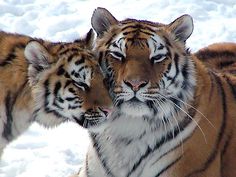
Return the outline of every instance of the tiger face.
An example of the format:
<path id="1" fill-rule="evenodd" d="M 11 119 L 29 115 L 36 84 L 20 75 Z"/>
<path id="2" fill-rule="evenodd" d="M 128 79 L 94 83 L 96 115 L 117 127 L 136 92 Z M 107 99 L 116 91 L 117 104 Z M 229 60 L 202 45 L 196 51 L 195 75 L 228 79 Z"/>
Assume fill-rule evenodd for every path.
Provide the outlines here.
<path id="1" fill-rule="evenodd" d="M 185 47 L 185 42 L 191 34 L 193 30 L 193 25 L 192 18 L 188 15 L 184 15 L 167 25 L 145 21 L 130 19 L 119 21 L 105 9 L 101 8 L 97 8 L 94 13 L 92 19 L 92 25 L 97 33 L 98 37 L 95 50 L 98 52 L 100 65 L 105 75 L 109 89 L 111 95 L 115 106 L 120 108 L 121 113 L 135 117 L 139 116 L 144 117 L 158 117 L 163 120 L 175 113 L 184 106 L 182 102 L 188 101 L 192 99 L 194 94 L 195 81 L 194 66 L 190 59 L 188 50 Z"/>
<path id="2" fill-rule="evenodd" d="M 40 123 L 48 127 L 59 124 L 65 121 L 73 121 L 86 128 L 93 127 L 104 121 L 108 114 L 112 104 L 109 94 L 103 83 L 103 76 L 93 54 L 81 45 L 82 41 L 78 41 L 74 43 L 63 43 L 57 48 L 56 52 L 50 51 L 43 45 L 36 41 L 30 41 L 25 49 L 25 56 L 29 63 L 28 74 L 30 84 L 32 88 L 33 97 L 35 102 L 34 119 Z"/>

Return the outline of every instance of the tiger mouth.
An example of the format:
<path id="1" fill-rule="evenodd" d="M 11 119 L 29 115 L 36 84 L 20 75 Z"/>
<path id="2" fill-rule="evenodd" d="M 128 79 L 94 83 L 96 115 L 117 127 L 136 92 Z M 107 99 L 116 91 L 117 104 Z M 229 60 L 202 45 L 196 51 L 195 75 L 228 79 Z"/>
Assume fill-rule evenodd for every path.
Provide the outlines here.
<path id="1" fill-rule="evenodd" d="M 76 122 L 80 125 L 85 128 L 89 128 L 100 125 L 101 124 L 107 120 L 109 116 L 112 112 L 112 109 L 106 108 L 102 108 L 104 109 L 97 108 L 99 109 L 95 111 L 88 110 L 82 114 L 79 118 L 75 117 L 74 118 L 75 122 Z"/>
<path id="2" fill-rule="evenodd" d="M 123 104 L 123 103 L 127 103 L 135 105 L 136 104 L 143 103 L 145 102 L 140 100 L 136 97 L 132 97 L 131 99 L 124 101 L 124 100 L 119 102 L 118 105 L 119 106 Z"/>
<path id="3" fill-rule="evenodd" d="M 104 114 L 98 112 L 94 112 L 92 113 L 85 113 L 83 116 L 83 122 L 82 126 L 85 128 L 91 128 L 97 126 L 101 124 L 106 120 L 107 116 Z"/>

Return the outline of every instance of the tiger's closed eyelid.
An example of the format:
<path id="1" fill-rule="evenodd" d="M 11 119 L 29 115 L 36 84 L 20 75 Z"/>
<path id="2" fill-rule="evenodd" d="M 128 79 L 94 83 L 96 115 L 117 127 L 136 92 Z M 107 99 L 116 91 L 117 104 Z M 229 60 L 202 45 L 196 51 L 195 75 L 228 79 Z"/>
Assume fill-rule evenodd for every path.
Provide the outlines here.
<path id="1" fill-rule="evenodd" d="M 88 91 L 90 88 L 86 83 L 73 81 L 73 83 L 76 87 L 80 88 L 84 91 Z"/>
<path id="2" fill-rule="evenodd" d="M 162 61 L 168 57 L 164 54 L 159 54 L 157 55 L 156 55 L 152 57 L 151 56 L 151 60 L 153 63 L 157 63 Z"/>
<path id="3" fill-rule="evenodd" d="M 109 54 L 113 56 L 113 57 L 122 61 L 122 59 L 123 61 L 125 57 L 124 56 L 122 53 L 114 51 L 109 51 Z"/>

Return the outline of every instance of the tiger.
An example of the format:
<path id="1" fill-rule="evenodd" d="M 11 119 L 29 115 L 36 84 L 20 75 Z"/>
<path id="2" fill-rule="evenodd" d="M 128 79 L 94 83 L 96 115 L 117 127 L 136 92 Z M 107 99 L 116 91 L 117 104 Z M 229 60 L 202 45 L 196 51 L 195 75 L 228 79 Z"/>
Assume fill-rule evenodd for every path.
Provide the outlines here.
<path id="1" fill-rule="evenodd" d="M 71 121 L 85 128 L 92 128 L 105 120 L 111 109 L 112 101 L 104 83 L 104 78 L 94 54 L 91 50 L 94 38 L 94 34 L 92 28 L 84 38 L 78 39 L 73 42 L 52 42 L 15 33 L 0 32 L 0 128 L 1 135 L 0 138 L 0 150 L 2 154 L 4 148 L 26 130 L 35 121 L 47 128 L 54 127 L 64 122 Z"/>
<path id="2" fill-rule="evenodd" d="M 236 75 L 236 43 L 230 42 L 220 42 L 222 43 L 218 43 L 210 44 L 209 46 L 202 48 L 193 54 L 197 57 L 202 61 L 203 61 L 205 65 L 209 68 L 216 70 L 219 72 L 229 73 L 233 75 Z"/>
<path id="3" fill-rule="evenodd" d="M 114 110 L 104 123 L 97 130 L 89 130 L 90 144 L 83 166 L 75 176 L 82 177 L 210 177 L 236 177 L 235 163 L 236 159 L 236 136 L 235 132 L 236 106 L 236 77 L 228 72 L 222 72 L 216 69 L 212 70 L 202 60 L 199 55 L 192 53 L 186 45 L 187 40 L 193 32 L 193 18 L 187 14 L 180 16 L 168 24 L 130 18 L 120 21 L 115 18 L 106 8 L 98 7 L 94 12 L 91 19 L 91 24 L 97 35 L 94 49 L 105 77 L 105 81 L 114 105 Z M 215 57 L 220 58 L 220 55 Z"/>

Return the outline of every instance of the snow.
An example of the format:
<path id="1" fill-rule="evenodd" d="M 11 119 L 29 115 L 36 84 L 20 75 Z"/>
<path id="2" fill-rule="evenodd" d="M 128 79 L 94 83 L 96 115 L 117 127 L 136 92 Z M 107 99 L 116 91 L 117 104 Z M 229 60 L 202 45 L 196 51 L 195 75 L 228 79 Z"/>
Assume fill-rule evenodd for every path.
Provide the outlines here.
<path id="1" fill-rule="evenodd" d="M 10 32 L 16 32 L 53 41 L 71 41 L 84 35 L 91 27 L 90 20 L 93 10 L 98 6 L 107 8 L 117 19 L 131 18 L 144 19 L 165 23 L 169 23 L 176 18 L 183 14 L 189 14 L 193 17 L 195 28 L 193 34 L 187 42 L 187 46 L 193 51 L 212 43 L 226 41 L 236 42 L 236 5 L 235 0 L 201 0 L 123 0 L 116 0 L 112 1 L 104 0 L 59 0 L 55 1 L 43 0 L 0 0 L 0 29 Z M 0 177 L 63 177 L 68 176 L 76 172 L 82 164 L 89 141 L 87 131 L 72 123 L 67 123 L 53 129 L 47 130 L 35 123 L 21 136 L 6 148 L 0 163 Z"/>

